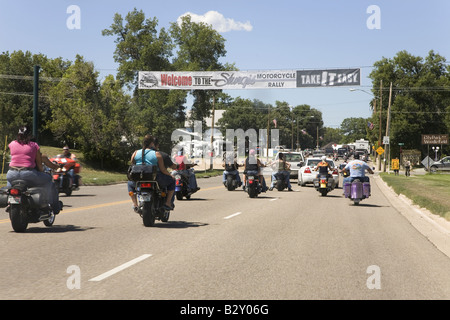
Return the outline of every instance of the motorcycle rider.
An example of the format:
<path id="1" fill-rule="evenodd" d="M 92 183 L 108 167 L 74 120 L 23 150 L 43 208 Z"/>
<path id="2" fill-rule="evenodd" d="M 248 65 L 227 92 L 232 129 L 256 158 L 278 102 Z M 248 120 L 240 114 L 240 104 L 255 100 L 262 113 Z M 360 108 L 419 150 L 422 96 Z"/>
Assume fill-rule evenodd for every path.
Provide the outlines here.
<path id="1" fill-rule="evenodd" d="M 223 161 L 222 165 L 225 169 L 223 173 L 223 183 L 225 186 L 226 182 L 226 174 L 235 175 L 239 187 L 242 186 L 242 182 L 240 178 L 239 171 L 238 172 L 239 165 L 237 161 L 237 155 L 235 151 L 225 151 L 223 155 Z"/>
<path id="2" fill-rule="evenodd" d="M 168 169 L 176 170 L 178 166 L 177 164 L 173 162 L 170 156 L 166 153 L 162 151 L 160 151 L 158 138 L 155 138 L 154 140 L 154 144 L 155 146 L 154 150 L 159 152 L 161 155 L 163 159 L 164 166 Z M 176 207 L 175 206 L 174 202 L 175 198 L 175 193 L 174 193 L 171 200 L 172 208 Z"/>
<path id="3" fill-rule="evenodd" d="M 7 187 L 11 187 L 13 182 L 20 179 L 26 181 L 29 186 L 44 188 L 50 206 L 54 214 L 58 214 L 62 208 L 62 204 L 59 200 L 59 196 L 55 186 L 50 175 L 43 172 L 43 161 L 39 146 L 36 142 L 32 141 L 31 131 L 26 125 L 19 128 L 17 140 L 12 141 L 9 145 L 11 160 L 9 165 L 9 169 L 7 173 Z M 50 168 L 55 169 L 59 168 L 57 165 L 45 162 Z M 44 216 L 49 216 L 49 213 L 45 213 Z"/>
<path id="4" fill-rule="evenodd" d="M 253 148 L 249 152 L 249 156 L 246 158 L 244 168 L 244 185 L 243 187 L 245 191 L 245 187 L 247 179 L 247 175 L 258 175 L 259 182 L 262 187 L 262 192 L 266 192 L 268 188 L 267 188 L 264 176 L 263 175 L 262 170 L 264 166 L 261 162 L 256 156 L 256 152 Z"/>
<path id="5" fill-rule="evenodd" d="M 143 143 L 143 148 L 137 150 L 131 155 L 131 164 L 148 164 L 157 166 L 157 171 L 156 180 L 161 187 L 167 187 L 167 193 L 166 202 L 163 208 L 166 210 L 173 210 L 172 201 L 174 195 L 175 185 L 175 181 L 171 174 L 169 173 L 164 165 L 164 161 L 160 152 L 155 150 L 155 138 L 150 135 L 145 135 Z M 136 182 L 132 181 L 128 181 L 128 191 L 133 203 L 134 212 L 138 212 L 138 207 L 136 193 Z M 144 154 L 142 154 L 141 150 L 144 150 Z"/>
<path id="6" fill-rule="evenodd" d="M 177 171 L 186 178 L 187 178 L 188 182 L 188 189 L 193 193 L 199 190 L 201 190 L 200 189 L 197 184 L 196 178 L 194 170 L 188 170 L 191 168 L 197 165 L 196 163 L 193 164 L 189 162 L 189 161 L 185 155 L 183 149 L 179 150 L 176 157 L 175 158 L 175 162 L 177 163 L 178 167 Z"/>
<path id="7" fill-rule="evenodd" d="M 74 173 L 76 172 L 75 171 L 74 166 L 67 171 L 67 172 L 72 178 L 73 183 L 75 187 L 75 190 L 79 190 L 79 175 Z M 77 161 L 77 158 L 75 154 L 70 152 L 70 150 L 68 146 L 66 144 L 63 148 L 63 156 L 66 158 L 68 158 L 74 161 Z"/>
<path id="8" fill-rule="evenodd" d="M 321 158 L 321 162 L 319 162 L 315 169 L 315 171 L 319 171 L 318 175 L 316 176 L 318 177 L 321 175 L 326 175 L 328 179 L 330 177 L 332 176 L 328 172 L 333 170 L 332 169 L 330 165 L 326 160 L 326 156 L 322 156 Z"/>
<path id="9" fill-rule="evenodd" d="M 358 178 L 361 182 L 370 182 L 369 177 L 365 176 L 365 170 L 372 174 L 374 173 L 373 171 L 366 162 L 359 159 L 359 154 L 355 153 L 354 156 L 354 160 L 349 162 L 343 169 L 344 174 L 345 173 L 349 173 L 349 176 L 348 176 L 343 179 L 343 183 L 351 183 L 356 179 Z"/>
<path id="10" fill-rule="evenodd" d="M 268 190 L 272 191 L 275 185 L 276 181 L 276 174 L 278 173 L 282 175 L 283 175 L 285 182 L 288 187 L 288 191 L 293 191 L 291 187 L 290 180 L 290 163 L 285 161 L 285 159 L 284 154 L 280 152 L 278 156 L 278 159 L 272 163 L 272 170 L 273 168 L 271 186 Z"/>

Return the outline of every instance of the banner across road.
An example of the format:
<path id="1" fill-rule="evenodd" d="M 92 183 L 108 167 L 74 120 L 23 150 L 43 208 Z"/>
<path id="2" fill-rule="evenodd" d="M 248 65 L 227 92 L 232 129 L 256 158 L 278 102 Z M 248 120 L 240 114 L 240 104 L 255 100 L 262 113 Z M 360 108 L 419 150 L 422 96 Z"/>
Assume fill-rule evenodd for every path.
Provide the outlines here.
<path id="1" fill-rule="evenodd" d="M 178 72 L 156 71 L 139 71 L 139 89 L 170 89 L 193 90 L 218 90 L 223 89 L 227 90 L 244 89 L 281 89 L 286 88 L 319 87 L 354 86 L 360 85 L 360 69 L 331 69 L 327 70 L 285 70 L 239 71 L 186 71 Z"/>

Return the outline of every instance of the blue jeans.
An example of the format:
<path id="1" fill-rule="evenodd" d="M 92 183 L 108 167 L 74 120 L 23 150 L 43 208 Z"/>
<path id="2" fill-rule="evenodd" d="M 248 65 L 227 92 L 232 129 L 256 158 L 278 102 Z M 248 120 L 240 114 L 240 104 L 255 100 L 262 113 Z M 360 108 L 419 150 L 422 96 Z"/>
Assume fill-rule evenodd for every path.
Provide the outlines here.
<path id="1" fill-rule="evenodd" d="M 275 177 L 278 175 L 282 175 L 284 178 L 285 182 L 289 189 L 290 187 L 291 189 L 290 178 L 290 172 L 288 171 L 278 171 L 272 173 L 272 181 L 271 186 L 272 188 L 275 186 L 277 178 Z"/>
<path id="2" fill-rule="evenodd" d="M 170 191 L 175 189 L 175 180 L 167 175 L 158 172 L 156 176 L 156 180 L 161 188 L 167 187 L 167 190 Z M 136 191 L 136 182 L 134 181 L 129 181 L 127 182 L 128 192 L 132 192 L 135 193 Z M 174 204 L 175 194 L 176 193 L 174 193 L 171 200 L 172 205 Z"/>
<path id="3" fill-rule="evenodd" d="M 193 190 L 197 188 L 197 183 L 194 171 L 191 169 L 187 169 L 189 170 L 178 170 L 178 173 L 188 178 L 188 189 Z"/>
<path id="4" fill-rule="evenodd" d="M 23 170 L 19 171 L 10 169 L 7 173 L 7 187 L 11 187 L 13 181 L 18 180 L 22 180 L 26 181 L 27 185 L 31 187 L 42 187 L 45 191 L 48 202 L 51 206 L 53 210 L 54 214 L 58 214 L 60 210 L 59 198 L 59 194 L 54 183 L 53 184 L 52 178 L 49 174 L 36 170 L 38 169 L 27 170 Z"/>
<path id="5" fill-rule="evenodd" d="M 361 182 L 370 182 L 369 177 L 365 176 L 363 177 L 347 177 L 343 179 L 343 184 L 347 183 L 351 183 L 356 179 L 360 179 Z"/>
<path id="6" fill-rule="evenodd" d="M 175 189 L 175 181 L 173 178 L 159 172 L 158 172 L 156 176 L 156 180 L 161 188 L 167 187 L 167 190 L 170 191 Z M 128 181 L 127 185 L 128 189 L 128 192 L 135 192 L 136 190 L 136 182 L 134 181 Z"/>
<path id="7" fill-rule="evenodd" d="M 225 170 L 223 173 L 223 183 L 225 183 L 226 179 L 226 175 L 228 174 L 235 175 L 236 177 L 237 182 L 240 183 L 241 183 L 240 175 L 239 174 L 238 170 L 228 171 Z"/>

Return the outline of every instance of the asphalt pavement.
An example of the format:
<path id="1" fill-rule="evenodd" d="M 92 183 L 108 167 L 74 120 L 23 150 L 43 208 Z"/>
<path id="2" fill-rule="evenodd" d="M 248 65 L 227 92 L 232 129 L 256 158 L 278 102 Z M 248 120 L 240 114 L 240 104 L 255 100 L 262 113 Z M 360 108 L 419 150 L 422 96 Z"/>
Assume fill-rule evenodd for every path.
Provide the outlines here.
<path id="1" fill-rule="evenodd" d="M 42 223 L 30 225 L 26 233 L 14 233 L 5 212 L 0 212 L 0 299 L 29 300 L 39 299 L 104 300 L 273 300 L 340 299 L 450 299 L 450 259 L 448 255 L 448 232 L 407 206 L 400 208 L 394 203 L 402 200 L 394 196 L 378 176 L 373 175 L 372 196 L 356 206 L 342 196 L 342 189 L 335 189 L 324 198 L 312 187 L 300 187 L 293 183 L 294 192 L 270 191 L 252 200 L 241 189 L 232 192 L 226 191 L 219 177 L 198 180 L 201 189 L 189 200 L 177 201 L 168 223 L 158 222 L 151 228 L 144 227 L 141 219 L 132 209 L 125 184 L 100 187 L 84 186 L 69 197 L 63 196 L 64 208 L 52 227 L 45 227 Z M 426 222 L 430 236 L 420 230 L 408 215 L 413 216 L 421 223 Z"/>

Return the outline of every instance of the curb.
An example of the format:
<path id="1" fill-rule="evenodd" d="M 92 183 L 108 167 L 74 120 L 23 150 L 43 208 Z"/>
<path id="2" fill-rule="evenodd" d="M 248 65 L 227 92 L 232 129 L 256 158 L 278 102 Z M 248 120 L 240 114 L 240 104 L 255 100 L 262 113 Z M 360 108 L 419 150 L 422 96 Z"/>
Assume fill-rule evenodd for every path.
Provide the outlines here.
<path id="1" fill-rule="evenodd" d="M 450 258 L 450 222 L 443 218 L 430 212 L 430 211 L 413 204 L 410 199 L 401 194 L 397 195 L 392 188 L 385 183 L 380 176 L 374 174 L 373 178 L 382 192 L 395 209 L 405 217 L 411 224 L 415 228 L 440 250 L 443 253 Z"/>

